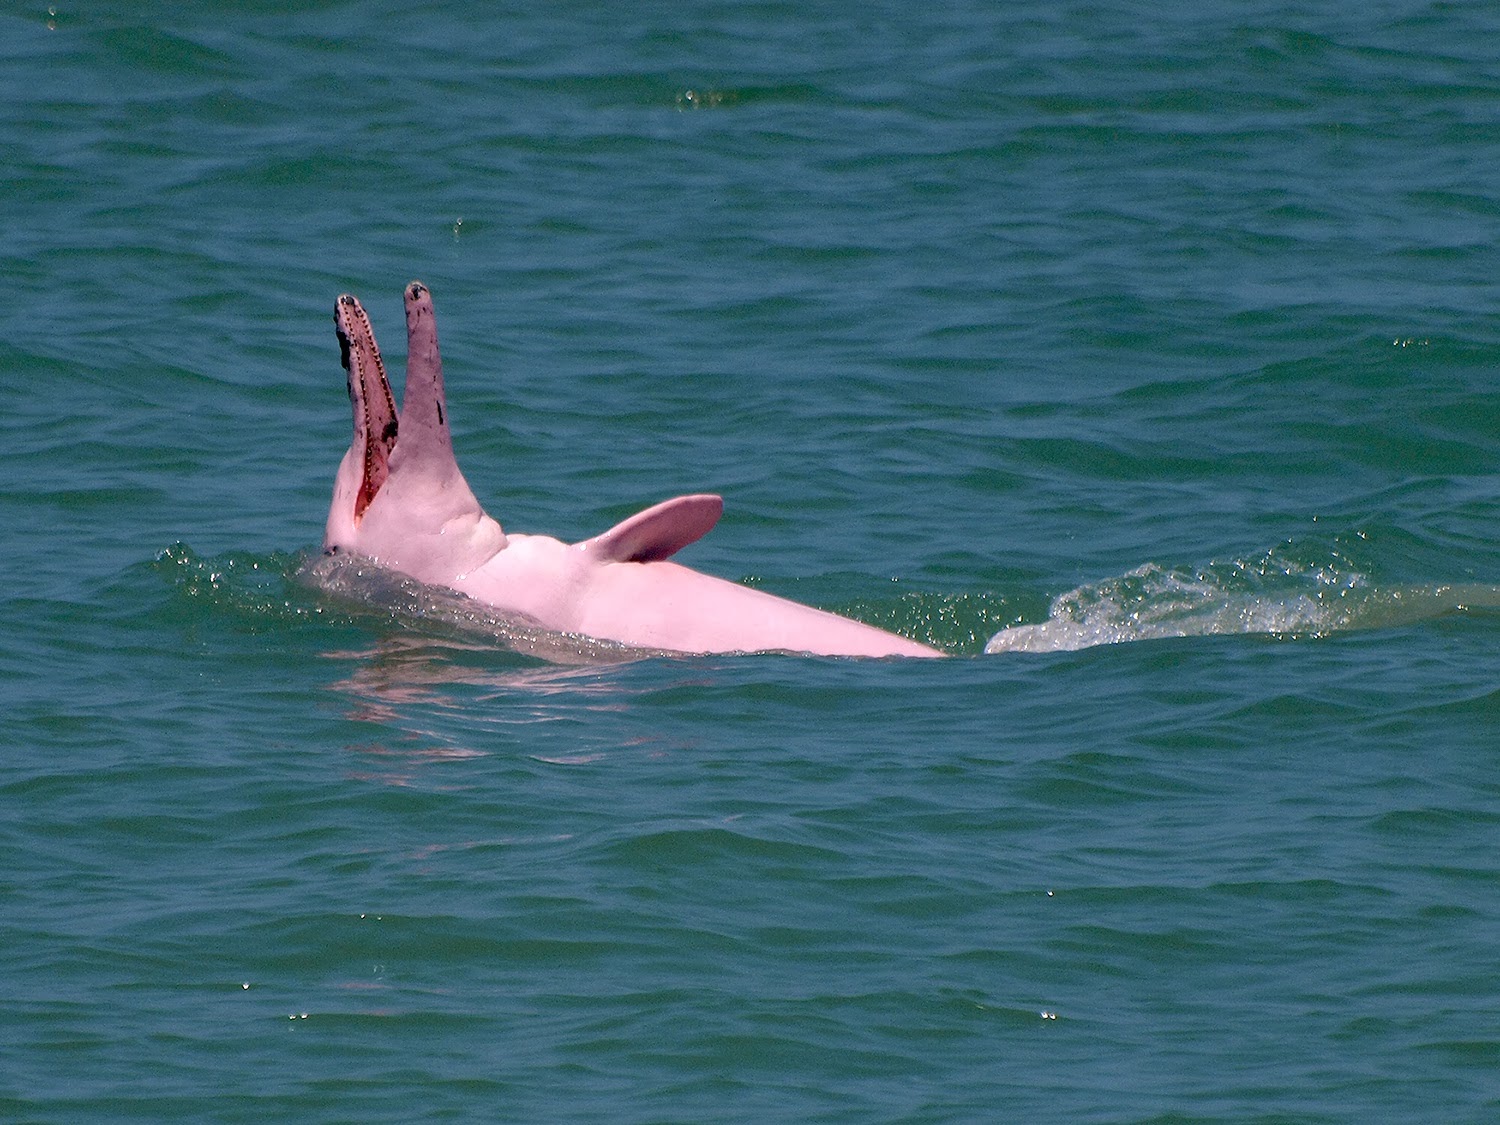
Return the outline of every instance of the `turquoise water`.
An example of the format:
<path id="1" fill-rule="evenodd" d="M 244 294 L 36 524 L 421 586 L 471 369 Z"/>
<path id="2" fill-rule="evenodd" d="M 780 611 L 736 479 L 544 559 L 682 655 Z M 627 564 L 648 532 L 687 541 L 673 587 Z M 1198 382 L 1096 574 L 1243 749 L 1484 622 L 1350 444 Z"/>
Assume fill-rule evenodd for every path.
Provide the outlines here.
<path id="1" fill-rule="evenodd" d="M 1489 1121 L 1500 1112 L 1500 256 L 1500 15 L 1487 3 L 1241 4 L 1193 14 L 1149 5 L 540 5 L 509 11 L 371 3 L 34 5 L 0 15 L 0 230 L 4 644 L 0 648 L 0 1117 L 11 1120 Z M 349 418 L 330 315 L 337 292 L 358 293 L 399 368 L 402 286 L 418 276 L 435 292 L 458 455 L 477 494 L 508 529 L 582 538 L 669 494 L 720 491 L 727 514 L 686 562 L 946 647 L 954 661 L 858 661 L 771 656 L 620 660 L 518 651 L 479 614 L 409 587 L 309 579 Z"/>

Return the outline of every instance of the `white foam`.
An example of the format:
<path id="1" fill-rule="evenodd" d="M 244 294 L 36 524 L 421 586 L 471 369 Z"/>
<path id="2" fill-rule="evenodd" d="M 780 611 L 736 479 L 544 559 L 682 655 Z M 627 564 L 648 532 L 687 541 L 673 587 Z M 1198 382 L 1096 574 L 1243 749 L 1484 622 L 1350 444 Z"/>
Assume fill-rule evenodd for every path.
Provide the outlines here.
<path id="1" fill-rule="evenodd" d="M 1500 587 L 1472 585 L 1378 589 L 1364 575 L 1333 560 L 1314 565 L 1293 561 L 1273 551 L 1257 561 L 1216 564 L 1190 571 L 1147 564 L 1120 576 L 1075 588 L 1053 599 L 1047 621 L 1010 627 L 994 635 L 986 645 L 986 653 L 1071 651 L 1099 645 L 1175 637 L 1254 633 L 1287 636 L 1320 636 L 1345 630 L 1396 626 L 1457 612 L 1473 606 L 1500 607 Z"/>

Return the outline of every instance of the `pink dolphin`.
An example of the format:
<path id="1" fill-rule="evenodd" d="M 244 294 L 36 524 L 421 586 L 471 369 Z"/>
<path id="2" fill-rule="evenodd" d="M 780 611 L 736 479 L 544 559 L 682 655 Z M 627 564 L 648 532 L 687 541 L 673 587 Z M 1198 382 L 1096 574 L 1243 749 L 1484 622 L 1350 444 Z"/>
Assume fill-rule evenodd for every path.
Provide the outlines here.
<path id="1" fill-rule="evenodd" d="M 547 536 L 508 534 L 482 509 L 456 463 L 449 429 L 432 300 L 428 288 L 414 281 L 404 292 L 409 346 L 403 407 L 399 416 L 368 317 L 354 296 L 340 295 L 335 304 L 335 321 L 353 409 L 354 435 L 336 476 L 324 543 L 325 552 L 351 552 L 428 584 L 451 588 L 501 611 L 521 615 L 552 631 L 585 635 L 649 649 L 699 653 L 782 651 L 859 656 L 942 656 L 939 650 L 858 622 L 696 572 L 667 559 L 711 530 L 722 514 L 722 498 L 706 494 L 680 496 L 647 508 L 594 538 L 570 545 Z"/>

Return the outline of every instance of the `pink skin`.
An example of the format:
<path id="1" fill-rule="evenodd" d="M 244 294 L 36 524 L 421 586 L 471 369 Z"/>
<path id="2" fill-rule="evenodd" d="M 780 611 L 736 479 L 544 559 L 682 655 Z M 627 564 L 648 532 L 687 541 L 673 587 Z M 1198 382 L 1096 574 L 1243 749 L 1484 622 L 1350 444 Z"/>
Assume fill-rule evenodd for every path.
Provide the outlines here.
<path id="1" fill-rule="evenodd" d="M 693 571 L 666 559 L 713 528 L 723 509 L 721 497 L 705 494 L 677 497 L 640 512 L 599 536 L 571 545 L 547 536 L 508 534 L 480 507 L 456 463 L 449 430 L 432 301 L 426 286 L 413 282 L 404 293 L 409 345 L 405 395 L 399 418 L 369 321 L 355 297 L 340 295 L 334 310 L 354 414 L 354 438 L 337 472 L 324 541 L 325 552 L 345 551 L 364 556 L 424 583 L 448 587 L 505 612 L 524 615 L 548 629 L 606 639 L 644 648 L 695 653 L 782 651 L 855 656 L 942 656 L 940 651 L 871 626 Z"/>

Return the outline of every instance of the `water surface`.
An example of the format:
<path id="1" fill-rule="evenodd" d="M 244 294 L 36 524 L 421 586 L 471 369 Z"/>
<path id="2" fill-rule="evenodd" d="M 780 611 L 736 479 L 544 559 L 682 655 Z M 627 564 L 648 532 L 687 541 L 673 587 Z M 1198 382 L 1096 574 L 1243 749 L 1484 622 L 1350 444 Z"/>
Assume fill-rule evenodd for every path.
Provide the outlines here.
<path id="1" fill-rule="evenodd" d="M 0 653 L 1 1110 L 14 1120 L 994 1121 L 1490 1120 L 1500 1106 L 1496 992 L 1500 523 L 1496 12 L 1481 4 L 1246 5 L 1189 14 L 1136 5 L 533 5 L 510 11 L 369 3 L 38 6 L 0 16 L 0 266 L 8 282 L 1 350 L 5 637 Z M 458 454 L 476 492 L 507 529 L 585 538 L 666 495 L 719 491 L 727 514 L 686 562 L 940 645 L 962 658 L 938 662 L 736 657 L 577 661 L 504 645 L 478 621 L 399 589 L 365 600 L 298 580 L 317 545 L 349 419 L 330 315 L 336 293 L 358 293 L 399 368 L 402 286 L 419 276 L 436 294 Z"/>

